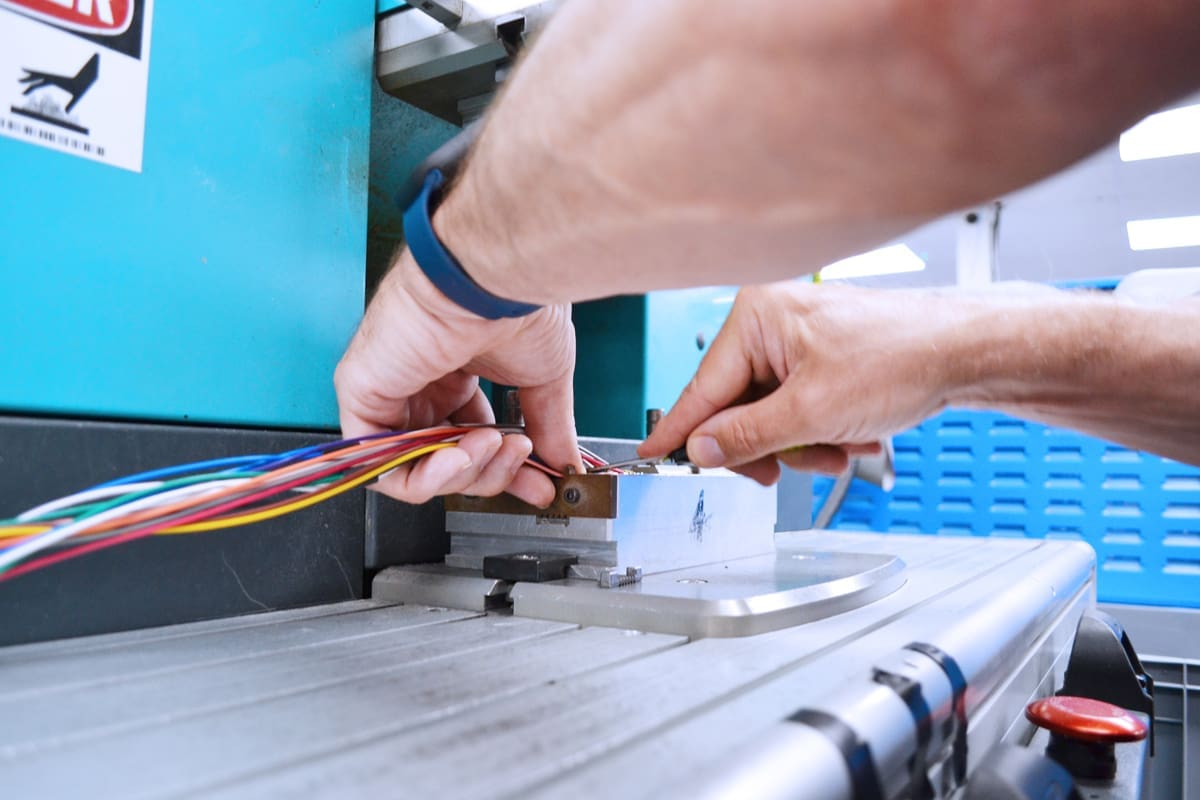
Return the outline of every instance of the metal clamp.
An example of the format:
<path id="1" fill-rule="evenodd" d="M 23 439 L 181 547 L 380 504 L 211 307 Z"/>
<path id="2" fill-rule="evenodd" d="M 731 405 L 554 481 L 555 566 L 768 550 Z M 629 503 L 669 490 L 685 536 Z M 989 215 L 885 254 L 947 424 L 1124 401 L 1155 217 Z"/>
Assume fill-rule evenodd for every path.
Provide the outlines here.
<path id="1" fill-rule="evenodd" d="M 623 572 L 614 567 L 583 564 L 574 564 L 568 568 L 568 577 L 579 579 L 596 581 L 601 588 L 613 588 L 640 583 L 643 576 L 643 570 L 639 567 L 626 567 Z"/>

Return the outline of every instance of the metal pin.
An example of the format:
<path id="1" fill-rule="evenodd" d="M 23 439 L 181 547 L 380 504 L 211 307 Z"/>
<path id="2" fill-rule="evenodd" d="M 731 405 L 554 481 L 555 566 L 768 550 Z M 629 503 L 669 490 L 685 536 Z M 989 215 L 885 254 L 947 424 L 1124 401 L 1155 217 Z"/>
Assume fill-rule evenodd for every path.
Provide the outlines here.
<path id="1" fill-rule="evenodd" d="M 641 466 L 653 466 L 663 463 L 661 458 L 648 459 L 642 458 L 635 458 L 622 461 L 610 463 L 602 466 L 589 468 L 587 472 L 591 473 L 604 472 L 613 469 L 623 469 Z"/>
<path id="2" fill-rule="evenodd" d="M 501 417 L 503 425 L 523 426 L 524 422 L 523 413 L 521 407 L 519 393 L 517 389 L 513 388 L 505 389 L 502 399 L 501 408 Z"/>

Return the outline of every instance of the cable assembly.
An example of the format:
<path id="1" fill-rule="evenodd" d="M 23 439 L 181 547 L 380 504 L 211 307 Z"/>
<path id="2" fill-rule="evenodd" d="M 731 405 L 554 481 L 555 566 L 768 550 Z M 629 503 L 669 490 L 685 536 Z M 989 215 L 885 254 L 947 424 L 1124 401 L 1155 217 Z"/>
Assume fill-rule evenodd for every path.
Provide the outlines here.
<path id="1" fill-rule="evenodd" d="M 112 481 L 39 505 L 0 523 L 0 582 L 85 554 L 156 534 L 188 534 L 230 528 L 276 518 L 311 506 L 365 484 L 406 463 L 456 443 L 476 426 L 446 426 L 412 431 L 386 433 L 306 447 L 276 455 L 252 455 L 204 461 L 145 472 Z M 605 461 L 580 447 L 581 460 L 589 470 L 605 469 Z M 556 478 L 563 475 L 533 457 L 525 463 Z M 521 427 L 496 427 L 502 434 L 521 433 Z"/>

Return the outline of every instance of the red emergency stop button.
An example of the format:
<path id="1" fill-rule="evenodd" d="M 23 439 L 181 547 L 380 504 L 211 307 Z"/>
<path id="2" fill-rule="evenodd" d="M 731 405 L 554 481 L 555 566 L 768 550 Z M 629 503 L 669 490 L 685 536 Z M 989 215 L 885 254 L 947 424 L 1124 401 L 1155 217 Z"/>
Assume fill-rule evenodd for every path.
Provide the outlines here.
<path id="1" fill-rule="evenodd" d="M 1052 696 L 1030 703 L 1024 711 L 1028 720 L 1054 734 L 1082 741 L 1105 744 L 1139 741 L 1147 736 L 1148 728 L 1145 722 L 1119 706 L 1088 698 L 1069 696 Z"/>

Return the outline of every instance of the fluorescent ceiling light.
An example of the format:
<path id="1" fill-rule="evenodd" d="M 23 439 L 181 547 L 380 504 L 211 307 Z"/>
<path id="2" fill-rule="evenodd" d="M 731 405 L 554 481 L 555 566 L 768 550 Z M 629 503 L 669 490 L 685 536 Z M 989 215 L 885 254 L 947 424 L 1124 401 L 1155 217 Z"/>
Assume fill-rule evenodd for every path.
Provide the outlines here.
<path id="1" fill-rule="evenodd" d="M 1180 217 L 1127 221 L 1126 225 L 1130 248 L 1135 251 L 1200 246 L 1200 216 Z"/>
<path id="2" fill-rule="evenodd" d="M 819 271 L 823 280 L 852 278 L 924 271 L 926 263 L 906 245 L 899 244 L 885 247 L 835 262 Z"/>
<path id="3" fill-rule="evenodd" d="M 1169 110 L 1151 115 L 1120 136 L 1119 148 L 1120 157 L 1125 162 L 1200 153 L 1200 103 Z"/>

